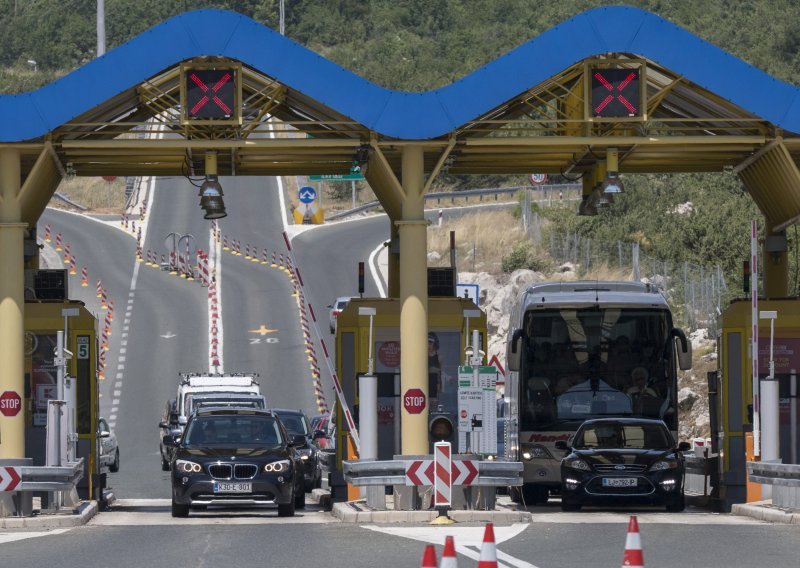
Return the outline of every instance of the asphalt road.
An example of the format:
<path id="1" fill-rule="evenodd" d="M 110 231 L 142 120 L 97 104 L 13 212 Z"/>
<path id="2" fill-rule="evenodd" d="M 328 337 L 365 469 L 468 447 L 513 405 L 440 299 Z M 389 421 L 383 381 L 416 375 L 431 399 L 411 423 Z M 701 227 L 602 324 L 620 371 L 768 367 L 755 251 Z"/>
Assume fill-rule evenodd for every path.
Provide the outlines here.
<path id="1" fill-rule="evenodd" d="M 425 542 L 435 543 L 439 557 L 446 534 L 455 536 L 459 566 L 476 566 L 484 526 L 477 524 L 459 524 L 446 527 L 416 526 L 403 524 L 355 525 L 338 522 L 312 504 L 292 519 L 277 518 L 275 511 L 217 511 L 194 513 L 187 519 L 171 519 L 167 501 L 123 502 L 91 521 L 87 527 L 41 534 L 0 530 L 3 565 L 26 567 L 60 566 L 66 568 L 163 566 L 190 567 L 216 566 L 229 564 L 286 567 L 323 565 L 332 568 L 388 567 L 419 566 Z M 638 512 L 645 565 L 664 568 L 797 567 L 796 548 L 799 534 L 797 526 L 775 526 L 743 518 L 703 513 L 666 514 L 642 510 Z M 537 508 L 533 523 L 494 527 L 500 566 L 524 568 L 573 568 L 619 566 L 622 561 L 629 513 L 601 511 L 567 514 Z"/>

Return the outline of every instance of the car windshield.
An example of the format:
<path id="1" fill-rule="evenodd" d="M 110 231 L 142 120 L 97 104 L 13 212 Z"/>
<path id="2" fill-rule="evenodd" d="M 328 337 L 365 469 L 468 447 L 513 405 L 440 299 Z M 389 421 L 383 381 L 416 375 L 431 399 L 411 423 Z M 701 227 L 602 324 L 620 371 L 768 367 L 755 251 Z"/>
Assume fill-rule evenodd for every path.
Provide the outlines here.
<path id="1" fill-rule="evenodd" d="M 309 431 L 306 420 L 303 415 L 295 414 L 279 414 L 280 419 L 288 433 L 294 435 L 298 435 L 309 436 Z"/>
<path id="2" fill-rule="evenodd" d="M 252 415 L 220 416 L 214 415 L 212 416 L 200 416 L 191 421 L 184 439 L 184 444 L 188 447 L 228 445 L 243 446 L 277 446 L 283 443 L 279 425 L 276 419 L 269 416 Z"/>
<path id="3" fill-rule="evenodd" d="M 573 446 L 577 449 L 644 449 L 665 450 L 672 448 L 672 441 L 671 436 L 666 428 L 659 424 L 627 424 L 610 422 L 588 425 L 577 433 Z"/>

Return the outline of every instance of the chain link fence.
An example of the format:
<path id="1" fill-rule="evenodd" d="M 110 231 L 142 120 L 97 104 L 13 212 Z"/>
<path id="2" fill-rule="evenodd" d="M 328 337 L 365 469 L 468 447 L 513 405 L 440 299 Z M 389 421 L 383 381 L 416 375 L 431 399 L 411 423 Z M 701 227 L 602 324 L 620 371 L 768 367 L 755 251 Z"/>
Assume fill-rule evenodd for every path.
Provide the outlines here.
<path id="1" fill-rule="evenodd" d="M 708 266 L 660 259 L 644 254 L 637 243 L 619 241 L 609 242 L 592 239 L 574 233 L 553 231 L 543 232 L 540 221 L 535 218 L 526 228 L 530 239 L 538 249 L 546 253 L 558 265 L 570 264 L 575 273 L 580 277 L 604 279 L 615 278 L 627 278 L 651 283 L 661 290 L 670 305 L 676 322 L 681 321 L 688 330 L 707 328 L 712 337 L 716 334 L 717 317 L 733 295 L 719 265 Z"/>

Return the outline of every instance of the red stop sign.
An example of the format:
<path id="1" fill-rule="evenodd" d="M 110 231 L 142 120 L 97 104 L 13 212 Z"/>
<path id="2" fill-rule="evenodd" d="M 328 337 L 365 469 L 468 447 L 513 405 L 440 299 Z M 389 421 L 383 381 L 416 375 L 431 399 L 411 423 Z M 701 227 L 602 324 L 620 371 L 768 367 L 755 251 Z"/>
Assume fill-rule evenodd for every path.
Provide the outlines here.
<path id="1" fill-rule="evenodd" d="M 7 417 L 12 417 L 17 415 L 22 407 L 21 397 L 14 391 L 5 391 L 0 397 L 0 412 Z"/>
<path id="2" fill-rule="evenodd" d="M 420 414 L 425 409 L 426 403 L 426 397 L 422 390 L 418 388 L 414 388 L 407 390 L 403 398 L 403 404 L 406 411 L 410 414 Z"/>

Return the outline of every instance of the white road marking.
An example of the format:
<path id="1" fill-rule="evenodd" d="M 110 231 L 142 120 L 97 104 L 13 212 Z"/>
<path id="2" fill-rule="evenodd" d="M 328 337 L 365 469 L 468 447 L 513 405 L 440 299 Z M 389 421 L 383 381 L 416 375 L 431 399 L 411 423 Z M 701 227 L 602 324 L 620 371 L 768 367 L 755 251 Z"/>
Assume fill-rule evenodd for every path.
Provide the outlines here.
<path id="1" fill-rule="evenodd" d="M 433 544 L 443 545 L 447 536 L 454 536 L 456 552 L 474 560 L 480 559 L 480 548 L 482 544 L 485 528 L 481 526 L 473 527 L 457 527 L 451 526 L 433 527 L 429 525 L 417 527 L 404 527 L 365 525 L 363 528 L 386 534 Z M 494 526 L 495 541 L 498 545 L 519 535 L 528 527 L 528 523 L 516 523 L 508 527 Z M 516 558 L 498 550 L 498 559 L 503 561 L 498 565 L 502 567 L 529 568 L 537 568 L 536 566 L 527 562 Z"/>
<path id="2" fill-rule="evenodd" d="M 108 421 L 111 428 L 115 428 L 119 401 L 121 394 L 121 381 L 124 377 L 123 373 L 125 366 L 126 356 L 121 355 L 127 351 L 127 333 L 121 338 L 120 347 L 120 354 L 118 359 L 115 388 L 120 387 L 113 392 L 114 398 L 112 402 L 112 413 L 109 417 Z M 129 288 L 129 299 L 128 303 L 132 304 L 136 289 L 140 265 L 138 262 L 134 262 L 134 266 L 131 280 Z M 130 319 L 126 317 L 124 330 L 128 332 L 128 326 Z"/>
<path id="3" fill-rule="evenodd" d="M 64 528 L 60 529 L 54 529 L 46 531 L 16 532 L 6 533 L 0 532 L 0 544 L 24 540 L 34 538 L 62 534 L 71 530 L 70 528 Z"/>
<path id="4" fill-rule="evenodd" d="M 222 295 L 221 291 L 222 271 L 222 264 L 220 260 L 222 249 L 221 244 L 216 240 L 213 229 L 209 229 L 209 251 L 212 252 L 209 259 L 209 272 L 214 275 L 216 287 L 217 309 L 218 320 L 217 331 L 217 358 L 219 365 L 215 367 L 212 364 L 213 360 L 211 356 L 212 332 L 212 299 L 210 296 L 207 301 L 208 319 L 208 351 L 209 357 L 208 362 L 210 371 L 215 368 L 218 373 L 224 373 L 224 330 L 222 310 Z"/>
<path id="5" fill-rule="evenodd" d="M 384 298 L 387 297 L 386 291 L 384 290 L 379 271 L 379 269 L 376 265 L 375 259 L 384 247 L 383 243 L 382 243 L 372 251 L 369 257 L 368 262 L 371 274 L 378 290 L 380 297 Z"/>

